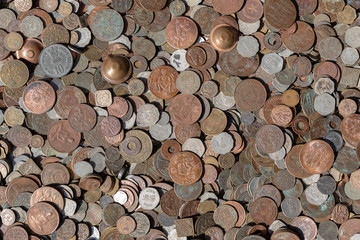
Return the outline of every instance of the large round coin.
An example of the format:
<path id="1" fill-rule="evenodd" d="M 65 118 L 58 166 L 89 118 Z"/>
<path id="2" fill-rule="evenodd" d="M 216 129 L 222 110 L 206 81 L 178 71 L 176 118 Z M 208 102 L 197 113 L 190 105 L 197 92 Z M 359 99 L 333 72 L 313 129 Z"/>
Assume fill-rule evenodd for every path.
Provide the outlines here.
<path id="1" fill-rule="evenodd" d="M 49 203 L 44 202 L 40 202 L 38 203 L 37 203 L 28 210 L 27 215 L 27 221 L 28 225 L 33 232 L 40 235 L 47 235 L 53 233 L 57 228 L 60 222 L 59 215 L 55 207 L 54 207 Z"/>
<path id="2" fill-rule="evenodd" d="M 334 153 L 330 145 L 326 142 L 322 140 L 312 140 L 304 145 L 300 152 L 300 162 L 304 169 L 311 173 L 316 174 L 320 174 L 325 172 L 329 170 L 332 166 L 334 162 Z"/>
<path id="3" fill-rule="evenodd" d="M 110 9 L 103 9 L 96 13 L 92 19 L 89 22 L 90 27 L 95 37 L 100 40 L 105 42 L 113 40 L 119 37 L 123 30 L 124 26 L 124 22 L 120 14 L 114 10 Z"/>
<path id="4" fill-rule="evenodd" d="M 194 153 L 188 152 L 177 152 L 170 160 L 169 167 L 169 172 L 170 176 L 174 182 L 180 185 L 191 185 L 198 181 L 202 175 L 203 169 L 202 163 L 200 159 Z"/>
<path id="5" fill-rule="evenodd" d="M 50 84 L 44 81 L 34 81 L 25 88 L 23 95 L 23 102 L 27 109 L 36 114 L 41 114 L 46 112 L 50 110 L 53 106 L 56 98 L 54 90 Z"/>
<path id="6" fill-rule="evenodd" d="M 72 68 L 73 64 L 73 57 L 69 49 L 66 47 L 60 44 L 52 44 L 43 49 L 39 57 L 39 63 L 41 67 L 41 69 L 45 72 L 47 76 L 54 78 L 59 78 L 64 76 L 68 74 Z"/>
<path id="7" fill-rule="evenodd" d="M 60 120 L 56 122 L 50 127 L 50 128 L 48 132 L 48 140 L 51 147 L 55 150 L 59 152 L 65 153 L 73 151 L 79 144 L 81 139 L 81 134 L 72 128 L 67 120 Z"/>

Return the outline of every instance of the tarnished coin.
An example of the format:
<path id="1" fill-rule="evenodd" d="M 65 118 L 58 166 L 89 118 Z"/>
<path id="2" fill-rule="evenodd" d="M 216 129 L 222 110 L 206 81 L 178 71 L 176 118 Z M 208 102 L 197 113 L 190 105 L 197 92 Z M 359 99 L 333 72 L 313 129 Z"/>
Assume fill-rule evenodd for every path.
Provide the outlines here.
<path id="1" fill-rule="evenodd" d="M 180 185 L 190 185 L 194 183 L 199 180 L 201 176 L 203 171 L 203 167 L 201 162 L 199 158 L 193 153 L 187 152 L 180 152 L 176 154 L 170 159 L 169 170 L 170 176 L 173 180 L 176 183 Z"/>
<path id="2" fill-rule="evenodd" d="M 10 88 L 18 88 L 24 85 L 28 80 L 29 76 L 29 72 L 28 68 L 25 63 L 19 60 L 9 60 L 11 61 L 6 61 L 1 68 L 0 72 L 0 76 L 2 80 L 5 84 L 7 86 Z"/>
<path id="3" fill-rule="evenodd" d="M 62 152 L 70 152 L 76 148 L 80 142 L 81 138 L 81 134 L 73 129 L 72 127 L 71 129 L 69 122 L 66 120 L 59 120 L 53 124 L 49 130 L 48 135 L 49 144 L 57 151 Z"/>
<path id="4" fill-rule="evenodd" d="M 54 208 L 51 204 L 44 202 L 38 202 L 29 209 L 27 213 L 27 219 L 30 229 L 36 233 L 42 235 L 47 235 L 53 233 L 57 228 L 60 222 L 59 215 L 55 207 Z"/>
<path id="5" fill-rule="evenodd" d="M 28 110 L 36 114 L 40 114 L 44 113 L 48 111 L 52 108 L 55 103 L 56 95 L 55 97 L 55 92 L 51 85 L 44 81 L 35 81 L 28 85 L 25 89 L 23 94 L 23 98 L 24 104 Z"/>
<path id="6" fill-rule="evenodd" d="M 73 66 L 73 57 L 69 49 L 64 46 L 60 44 L 53 44 L 44 48 L 40 54 L 39 59 L 39 63 L 42 69 L 45 73 L 47 76 L 55 78 L 58 77 L 62 77 L 69 73 Z"/>
<path id="7" fill-rule="evenodd" d="M 300 152 L 300 160 L 301 164 L 305 169 L 307 171 L 312 173 L 317 174 L 325 172 L 330 169 L 334 161 L 334 153 L 330 145 L 324 141 L 320 140 L 314 140 L 307 143 L 303 147 Z"/>
<path id="8" fill-rule="evenodd" d="M 189 47 L 194 44 L 197 38 L 198 34 L 198 30 L 196 25 L 194 21 L 189 18 L 185 17 L 176 17 L 167 24 L 165 36 L 168 43 L 173 47 L 177 49 L 184 49 Z"/>

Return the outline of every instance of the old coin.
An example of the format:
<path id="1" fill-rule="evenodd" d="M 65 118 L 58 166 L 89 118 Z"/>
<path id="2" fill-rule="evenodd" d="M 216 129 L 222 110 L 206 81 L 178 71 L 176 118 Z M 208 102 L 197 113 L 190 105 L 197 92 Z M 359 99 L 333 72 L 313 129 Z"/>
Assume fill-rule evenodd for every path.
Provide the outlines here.
<path id="1" fill-rule="evenodd" d="M 44 202 L 38 202 L 29 209 L 27 213 L 27 218 L 30 229 L 36 233 L 41 235 L 45 235 L 50 234 L 56 230 L 60 222 L 59 215 L 55 207 L 54 208 L 51 204 Z"/>
<path id="2" fill-rule="evenodd" d="M 55 103 L 55 92 L 51 85 L 44 81 L 34 81 L 26 87 L 23 94 L 23 98 L 24 104 L 28 110 L 36 114 L 40 114 L 44 113 L 48 111 L 52 108 Z"/>
<path id="3" fill-rule="evenodd" d="M 18 88 L 24 85 L 28 80 L 29 76 L 29 72 L 28 68 L 25 63 L 19 60 L 9 60 L 11 61 L 6 61 L 1 68 L 0 75 L 2 80 L 5 84 L 7 86 L 11 88 Z"/>
<path id="4" fill-rule="evenodd" d="M 71 53 L 69 49 L 64 46 L 60 44 L 53 44 L 44 48 L 39 57 L 39 62 L 42 69 L 45 73 L 47 75 L 54 78 L 58 77 L 62 77 L 69 73 L 73 66 L 73 58 Z"/>
<path id="5" fill-rule="evenodd" d="M 197 38 L 198 34 L 198 30 L 196 25 L 194 21 L 189 18 L 185 17 L 176 17 L 167 24 L 165 36 L 168 43 L 173 47 L 177 49 L 184 49 L 189 47 L 194 44 Z"/>
<path id="6" fill-rule="evenodd" d="M 173 68 L 168 66 L 159 66 L 151 72 L 148 79 L 148 83 L 150 91 L 156 96 L 163 99 L 168 99 L 173 97 L 178 93 L 178 89 L 176 87 L 176 80 L 178 76 L 178 75 L 177 71 Z"/>
<path id="7" fill-rule="evenodd" d="M 80 142 L 81 138 L 81 134 L 73 129 L 72 127 L 71 129 L 69 122 L 66 120 L 61 120 L 54 123 L 49 130 L 48 135 L 49 144 L 56 150 L 60 152 L 70 152 L 76 148 Z"/>
<path id="8" fill-rule="evenodd" d="M 131 234 L 136 228 L 136 223 L 133 217 L 124 215 L 119 218 L 117 222 L 117 229 L 120 233 L 125 235 L 126 234 Z"/>
<path id="9" fill-rule="evenodd" d="M 179 152 L 174 155 L 170 160 L 169 169 L 170 176 L 173 180 L 176 183 L 180 185 L 190 185 L 194 183 L 199 180 L 201 176 L 203 171 L 203 167 L 201 162 L 199 158 L 193 153 L 189 152 Z"/>
<path id="10" fill-rule="evenodd" d="M 307 171 L 315 174 L 319 174 L 324 172 L 330 169 L 334 161 L 334 153 L 330 145 L 324 141 L 320 140 L 312 140 L 304 145 L 300 152 L 300 160 L 301 164 L 304 168 Z"/>
<path id="11" fill-rule="evenodd" d="M 241 81 L 236 87 L 234 94 L 236 103 L 239 108 L 243 111 L 254 111 L 260 109 L 264 104 L 266 100 L 267 95 L 265 87 L 258 81 L 254 79 L 246 79 L 248 80 Z"/>

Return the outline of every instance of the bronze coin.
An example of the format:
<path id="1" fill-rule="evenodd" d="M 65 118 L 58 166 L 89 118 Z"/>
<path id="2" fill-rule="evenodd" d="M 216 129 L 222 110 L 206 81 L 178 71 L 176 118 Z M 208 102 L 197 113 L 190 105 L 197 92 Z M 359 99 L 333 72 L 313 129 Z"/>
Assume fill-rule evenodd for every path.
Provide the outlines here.
<path id="1" fill-rule="evenodd" d="M 262 223 L 268 225 L 269 225 L 276 219 L 278 212 L 278 208 L 276 204 L 272 199 L 264 197 L 263 197 L 256 200 L 250 205 L 250 209 L 249 209 L 251 216 L 255 222 L 255 223 L 259 224 Z"/>
<path id="2" fill-rule="evenodd" d="M 34 81 L 28 85 L 24 91 L 23 96 L 24 105 L 25 105 L 27 109 L 36 114 L 40 114 L 44 113 L 48 111 L 52 108 L 55 103 L 55 92 L 51 85 L 44 81 Z"/>
<path id="3" fill-rule="evenodd" d="M 244 5 L 238 13 L 237 11 L 237 17 L 242 21 L 248 23 L 253 23 L 261 19 L 261 18 L 263 14 L 263 7 L 262 3 L 258 0 L 247 0 Z"/>
<path id="4" fill-rule="evenodd" d="M 181 145 L 175 140 L 168 140 L 164 141 L 161 147 L 161 154 L 165 159 L 170 160 L 173 155 L 181 151 Z"/>
<path id="5" fill-rule="evenodd" d="M 263 106 L 265 102 L 267 97 L 267 93 L 265 87 L 258 81 L 254 79 L 247 79 L 243 81 L 242 81 L 237 85 L 234 93 L 235 99 L 235 101 L 238 107 L 243 111 L 254 111 L 259 109 Z"/>
<path id="6" fill-rule="evenodd" d="M 38 184 L 33 180 L 29 178 L 24 177 L 20 177 L 11 181 L 8 185 L 6 189 L 6 198 L 8 203 L 13 206 L 13 204 L 15 197 L 19 194 L 23 192 L 33 192 L 37 189 L 39 188 Z"/>
<path id="7" fill-rule="evenodd" d="M 203 166 L 201 161 L 194 153 L 188 152 L 178 152 L 170 159 L 169 172 L 170 176 L 174 182 L 180 185 L 189 185 L 193 184 L 199 180 L 202 174 L 203 170 Z"/>
<path id="8" fill-rule="evenodd" d="M 36 203 L 41 202 L 50 202 L 54 204 L 59 210 L 63 210 L 64 208 L 64 199 L 59 191 L 52 187 L 41 187 L 36 190 L 31 197 L 30 204 L 32 206 L 36 205 Z"/>
<path id="9" fill-rule="evenodd" d="M 320 140 L 312 140 L 304 145 L 300 152 L 300 161 L 305 170 L 311 173 L 315 174 L 319 174 L 328 171 L 332 167 L 334 160 L 334 154 L 333 150 L 329 144 L 324 141 Z"/>
<path id="10" fill-rule="evenodd" d="M 68 120 L 69 124 L 75 131 L 82 132 L 87 132 L 91 130 L 96 124 L 96 113 L 94 109 L 88 105 L 84 104 L 80 104 L 75 106 L 70 110 L 70 111 L 68 115 Z"/>
<path id="11" fill-rule="evenodd" d="M 49 143 L 56 151 L 61 152 L 70 152 L 74 150 L 79 144 L 81 139 L 81 134 L 70 127 L 68 120 L 59 120 L 53 124 L 49 130 L 48 135 L 48 139 Z"/>
<path id="12" fill-rule="evenodd" d="M 256 145 L 259 150 L 264 153 L 273 153 L 279 150 L 283 145 L 285 141 L 285 139 L 284 134 L 280 128 L 274 125 L 265 125 L 260 128 L 256 134 Z"/>
<path id="13" fill-rule="evenodd" d="M 64 118 L 68 118 L 69 113 L 73 107 L 77 106 L 77 105 L 82 103 L 86 103 L 86 98 L 84 93 L 78 88 L 74 86 L 64 86 L 56 91 L 57 99 L 54 109 L 58 115 Z"/>
<path id="14" fill-rule="evenodd" d="M 63 165 L 59 163 L 50 163 L 46 164 L 41 173 L 41 180 L 44 185 L 59 184 L 68 184 L 70 181 L 70 174 L 67 168 Z"/>
<path id="15" fill-rule="evenodd" d="M 183 126 L 186 125 L 190 125 L 194 123 L 200 118 L 202 111 L 202 106 L 200 101 L 196 96 L 192 95 L 179 94 L 172 100 L 169 108 L 169 112 L 172 120 L 175 123 Z"/>
<path id="16" fill-rule="evenodd" d="M 59 214 L 56 209 L 56 208 L 51 205 L 51 204 L 44 202 L 38 202 L 29 209 L 27 213 L 27 221 L 29 226 L 31 230 L 37 234 L 43 235 L 47 235 L 53 233 L 57 228 L 59 224 L 60 220 Z"/>
<path id="17" fill-rule="evenodd" d="M 130 216 L 123 216 L 119 218 L 117 222 L 117 229 L 120 233 L 125 235 L 128 234 L 132 233 L 136 228 L 136 223 L 134 219 Z"/>
<path id="18" fill-rule="evenodd" d="M 280 30 L 285 29 L 289 27 L 295 22 L 297 13 L 296 8 L 293 2 L 289 0 L 271 0 L 264 3 L 264 15 L 267 22 L 272 28 Z"/>
<path id="19" fill-rule="evenodd" d="M 153 94 L 159 98 L 164 99 L 168 99 L 173 97 L 178 93 L 178 89 L 176 87 L 176 79 L 178 76 L 178 72 L 173 68 L 169 66 L 160 66 L 156 68 L 150 73 L 148 80 L 148 85 L 150 90 Z"/>
<path id="20" fill-rule="evenodd" d="M 21 225 L 17 226 L 18 225 L 13 225 L 7 229 L 3 236 L 3 238 L 4 240 L 21 239 L 29 239 L 29 236 L 27 232 Z"/>
<path id="21" fill-rule="evenodd" d="M 194 21 L 189 18 L 185 17 L 176 17 L 169 22 L 166 28 L 166 32 L 165 33 L 166 40 L 169 44 L 171 46 L 177 49 L 184 49 L 189 47 L 194 44 L 198 36 L 198 29 Z"/>
<path id="22" fill-rule="evenodd" d="M 102 120 L 100 124 L 101 131 L 105 136 L 112 137 L 116 135 L 120 132 L 122 128 L 119 119 L 113 116 L 109 116 L 102 119 Z"/>
<path id="23" fill-rule="evenodd" d="M 244 3 L 244 0 L 231 0 L 226 2 L 226 4 L 224 4 L 224 2 L 220 0 L 214 0 L 213 2 L 212 0 L 212 5 L 217 12 L 219 12 L 224 15 L 229 15 L 234 13 L 240 10 L 242 7 Z"/>
<path id="24" fill-rule="evenodd" d="M 176 194 L 174 190 L 170 190 L 161 196 L 160 203 L 163 212 L 169 216 L 173 216 L 174 217 L 178 216 L 180 207 L 185 202 L 179 198 Z"/>
<path id="25" fill-rule="evenodd" d="M 295 33 L 290 35 L 282 35 L 283 42 L 286 47 L 292 51 L 296 53 L 299 53 L 304 52 L 310 49 L 313 45 L 315 41 L 315 35 L 314 31 L 310 25 L 302 21 L 297 21 L 297 25 L 298 27 Z"/>
<path id="26" fill-rule="evenodd" d="M 353 114 L 346 116 L 342 122 L 341 123 L 341 130 L 344 140 L 348 143 L 353 147 L 355 148 L 360 142 L 360 133 L 359 129 L 360 115 L 358 114 Z"/>

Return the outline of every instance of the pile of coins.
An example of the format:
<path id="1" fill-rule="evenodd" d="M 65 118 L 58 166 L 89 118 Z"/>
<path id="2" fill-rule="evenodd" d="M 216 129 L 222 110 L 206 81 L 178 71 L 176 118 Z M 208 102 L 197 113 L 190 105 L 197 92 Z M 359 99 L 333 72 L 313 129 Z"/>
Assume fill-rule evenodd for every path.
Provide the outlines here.
<path id="1" fill-rule="evenodd" d="M 0 7 L 0 196 L 1 213 L 0 238 L 6 240 L 48 239 L 75 240 L 132 240 L 184 239 L 239 240 L 283 239 L 300 240 L 349 240 L 360 239 L 360 63 L 359 58 L 360 38 L 359 1 L 350 0 L 73 0 L 2 0 Z"/>

